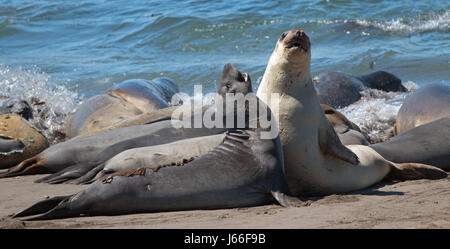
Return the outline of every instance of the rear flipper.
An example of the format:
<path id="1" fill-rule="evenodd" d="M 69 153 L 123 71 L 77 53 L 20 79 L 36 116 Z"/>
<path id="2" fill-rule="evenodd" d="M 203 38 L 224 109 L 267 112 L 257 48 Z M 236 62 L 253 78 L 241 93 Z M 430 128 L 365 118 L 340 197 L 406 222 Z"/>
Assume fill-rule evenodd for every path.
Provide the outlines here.
<path id="1" fill-rule="evenodd" d="M 92 168 L 86 164 L 82 163 L 80 164 L 76 164 L 72 166 L 66 168 L 60 171 L 49 176 L 44 177 L 39 179 L 35 181 L 36 183 L 43 182 L 49 183 L 52 184 L 56 184 L 63 183 L 70 180 L 78 178 L 82 176 Z"/>
<path id="2" fill-rule="evenodd" d="M 444 171 L 439 168 L 429 165 L 418 163 L 391 163 L 391 168 L 389 174 L 385 178 L 389 180 L 397 180 L 404 181 L 408 180 L 427 179 L 440 179 L 448 177 L 448 173 Z"/>
<path id="3" fill-rule="evenodd" d="M 78 178 L 74 179 L 75 180 L 70 181 L 70 183 L 75 184 L 89 184 L 96 180 L 98 177 L 96 176 L 102 172 L 99 171 L 102 171 L 105 165 L 105 163 L 103 163 L 92 169 L 90 171 L 83 175 Z"/>
<path id="4" fill-rule="evenodd" d="M 18 165 L 11 168 L 6 172 L 2 174 L 0 174 L 0 178 L 12 177 L 16 176 L 32 174 L 39 174 L 54 173 L 44 166 L 47 161 L 47 158 L 38 157 L 34 157 L 23 161 L 19 164 Z"/>
<path id="5" fill-rule="evenodd" d="M 57 196 L 37 203 L 17 214 L 13 216 L 14 218 L 28 216 L 44 213 L 54 208 L 59 205 L 62 201 L 69 198 L 71 196 Z"/>

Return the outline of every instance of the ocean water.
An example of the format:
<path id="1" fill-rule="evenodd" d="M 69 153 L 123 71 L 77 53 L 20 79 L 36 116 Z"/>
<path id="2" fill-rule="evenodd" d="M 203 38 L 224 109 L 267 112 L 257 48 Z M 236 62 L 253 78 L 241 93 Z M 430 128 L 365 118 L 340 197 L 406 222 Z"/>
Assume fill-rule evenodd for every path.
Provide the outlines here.
<path id="1" fill-rule="evenodd" d="M 388 0 L 354 1 L 347 0 L 309 1 L 238 1 L 234 0 L 214 1 L 68 1 L 56 0 L 50 1 L 0 0 L 0 96 L 17 96 L 30 100 L 34 97 L 46 103 L 44 107 L 36 107 L 41 115 L 32 122 L 42 127 L 48 137 L 61 129 L 67 114 L 86 98 L 103 92 L 113 85 L 127 79 L 142 78 L 169 77 L 180 86 L 181 91 L 193 94 L 193 84 L 202 84 L 205 93 L 214 91 L 225 63 L 234 63 L 241 71 L 249 72 L 256 90 L 279 35 L 284 31 L 299 27 L 309 35 L 312 43 L 312 76 L 327 71 L 340 71 L 353 74 L 363 74 L 378 70 L 389 71 L 402 79 L 411 91 L 430 83 L 450 84 L 450 2 L 445 0 L 392 1 Z M 373 137 L 385 138 L 395 119 L 396 114 L 407 94 L 387 93 L 371 90 L 365 93 L 363 100 L 340 110 L 350 119 L 359 125 Z"/>

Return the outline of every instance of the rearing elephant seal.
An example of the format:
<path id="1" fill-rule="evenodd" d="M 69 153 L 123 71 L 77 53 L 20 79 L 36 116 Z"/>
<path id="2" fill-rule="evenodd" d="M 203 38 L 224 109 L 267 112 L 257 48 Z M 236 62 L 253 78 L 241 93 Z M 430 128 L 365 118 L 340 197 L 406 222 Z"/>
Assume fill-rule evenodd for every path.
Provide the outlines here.
<path id="1" fill-rule="evenodd" d="M 257 93 L 258 97 L 266 103 L 272 110 L 279 123 L 279 133 L 284 153 L 286 178 L 291 191 L 295 195 L 322 195 L 346 192 L 365 188 L 381 180 L 389 174 L 393 178 L 401 179 L 436 178 L 447 177 L 447 173 L 435 167 L 419 164 L 394 164 L 386 160 L 370 147 L 361 145 L 343 146 L 330 123 L 326 118 L 321 108 L 310 74 L 311 45 L 308 36 L 301 30 L 292 30 L 283 33 L 279 39 L 269 61 Z M 272 106 L 279 104 L 278 112 Z"/>
<path id="2" fill-rule="evenodd" d="M 450 85 L 440 84 L 431 84 L 422 87 L 407 97 L 401 107 L 397 115 L 396 123 L 394 129 L 394 133 L 397 135 L 415 127 L 419 126 L 444 117 L 450 117 Z"/>
<path id="3" fill-rule="evenodd" d="M 402 84 L 400 79 L 394 75 L 383 71 L 378 71 L 370 74 L 359 76 L 355 76 L 339 72 L 331 72 L 321 73 L 317 76 L 313 78 L 314 85 L 316 89 L 320 104 L 326 104 L 334 108 L 341 108 L 349 105 L 357 101 L 361 98 L 361 91 L 365 88 L 369 88 L 387 91 L 406 92 L 407 90 Z"/>
<path id="4" fill-rule="evenodd" d="M 180 164 L 160 167 L 134 169 L 115 173 L 102 180 L 98 180 L 79 193 L 69 196 L 61 196 L 42 201 L 14 216 L 19 217 L 42 214 L 27 220 L 38 220 L 74 217 L 82 215 L 112 215 L 133 213 L 197 209 L 214 209 L 252 206 L 266 204 L 276 201 L 283 205 L 289 205 L 298 200 L 288 196 L 289 192 L 283 173 L 283 157 L 279 137 L 271 139 L 263 139 L 260 133 L 271 129 L 259 124 L 268 120 L 259 116 L 250 119 L 248 109 L 245 105 L 246 123 L 245 128 L 239 129 L 232 127 L 225 133 L 223 141 L 208 152 L 198 157 Z M 258 124 L 256 128 L 247 127 L 254 121 Z M 254 94 L 250 98 L 258 100 Z"/>

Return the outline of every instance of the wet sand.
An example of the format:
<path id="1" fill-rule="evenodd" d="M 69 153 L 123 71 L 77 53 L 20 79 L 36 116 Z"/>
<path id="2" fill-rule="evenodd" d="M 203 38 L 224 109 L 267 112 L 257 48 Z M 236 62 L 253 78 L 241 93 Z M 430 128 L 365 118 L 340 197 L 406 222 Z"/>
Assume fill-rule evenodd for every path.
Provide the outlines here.
<path id="1" fill-rule="evenodd" d="M 4 179 L 0 179 L 0 228 L 180 228 L 184 229 L 205 228 L 350 228 L 450 228 L 450 177 L 439 180 L 421 180 L 402 182 L 383 182 L 365 190 L 342 195 L 334 195 L 318 198 L 311 198 L 304 202 L 304 206 L 285 208 L 275 204 L 255 207 L 245 208 L 167 212 L 113 216 L 81 217 L 46 221 L 23 221 L 11 218 L 12 213 L 17 213 L 38 201 L 43 200 L 47 197 L 72 194 L 86 187 L 72 184 L 52 185 L 32 182 L 44 175 L 38 176 L 23 176 Z"/>

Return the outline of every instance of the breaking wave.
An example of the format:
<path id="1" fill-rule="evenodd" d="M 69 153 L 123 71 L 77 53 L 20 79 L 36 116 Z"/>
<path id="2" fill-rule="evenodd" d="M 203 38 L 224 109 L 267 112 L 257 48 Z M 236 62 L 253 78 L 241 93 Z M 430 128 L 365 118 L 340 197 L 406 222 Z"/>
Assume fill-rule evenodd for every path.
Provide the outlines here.
<path id="1" fill-rule="evenodd" d="M 36 66 L 29 69 L 25 69 L 21 67 L 15 67 L 4 65 L 0 65 L 0 97 L 4 98 L 11 97 L 15 97 L 26 101 L 33 107 L 33 117 L 30 121 L 48 139 L 50 143 L 56 143 L 64 137 L 64 124 L 67 114 L 73 111 L 78 104 L 81 98 L 78 94 L 67 89 L 61 82 L 42 72 Z"/>
<path id="2" fill-rule="evenodd" d="M 434 13 L 430 15 L 423 15 L 415 18 L 405 17 L 398 18 L 389 20 L 384 20 L 382 21 L 378 20 L 360 19 L 348 19 L 326 20 L 312 20 L 308 21 L 309 23 L 328 24 L 355 24 L 359 26 L 379 29 L 388 32 L 402 33 L 409 34 L 419 32 L 421 33 L 435 30 L 442 31 L 448 31 L 450 28 L 450 10 L 443 11 L 445 12 Z"/>
<path id="3" fill-rule="evenodd" d="M 363 132 L 367 133 L 370 138 L 372 143 L 376 143 L 386 141 L 390 136 L 396 120 L 397 114 L 406 97 L 418 88 L 417 84 L 411 81 L 407 81 L 402 84 L 408 89 L 408 92 L 387 92 L 375 89 L 366 89 L 361 93 L 362 97 L 359 101 L 348 106 L 337 110 L 344 114 L 347 118 L 359 126 Z"/>

